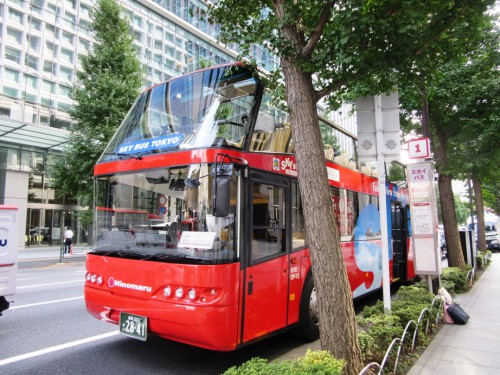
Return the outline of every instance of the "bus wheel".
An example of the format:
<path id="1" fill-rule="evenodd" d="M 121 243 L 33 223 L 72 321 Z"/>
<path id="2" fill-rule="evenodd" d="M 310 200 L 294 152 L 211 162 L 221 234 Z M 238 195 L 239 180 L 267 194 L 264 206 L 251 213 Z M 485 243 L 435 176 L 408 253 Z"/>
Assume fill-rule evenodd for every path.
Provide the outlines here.
<path id="1" fill-rule="evenodd" d="M 317 300 L 317 295 L 312 276 L 309 276 L 305 282 L 301 299 L 299 317 L 299 325 L 295 331 L 296 335 L 305 340 L 310 341 L 316 341 L 319 337 L 319 314 Z"/>

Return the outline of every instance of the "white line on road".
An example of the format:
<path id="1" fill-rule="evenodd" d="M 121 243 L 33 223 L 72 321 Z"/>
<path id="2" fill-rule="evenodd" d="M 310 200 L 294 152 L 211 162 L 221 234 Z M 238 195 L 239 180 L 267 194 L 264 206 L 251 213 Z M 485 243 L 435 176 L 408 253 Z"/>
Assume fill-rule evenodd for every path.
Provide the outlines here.
<path id="1" fill-rule="evenodd" d="M 118 331 L 114 331 L 108 333 L 86 338 L 84 339 L 78 340 L 64 344 L 54 346 L 29 353 L 24 354 L 5 359 L 0 361 L 0 366 L 31 358 L 42 355 L 61 350 L 84 344 L 114 336 L 120 333 Z"/>
<path id="2" fill-rule="evenodd" d="M 63 302 L 76 300 L 83 299 L 83 296 L 79 296 L 81 297 L 77 297 L 62 299 L 49 301 L 36 303 L 24 305 L 16 306 L 10 308 L 9 310 L 11 310 L 25 308 L 43 305 Z"/>
<path id="3" fill-rule="evenodd" d="M 57 285 L 62 284 L 79 282 L 83 282 L 85 281 L 82 277 L 82 279 L 66 281 L 62 282 L 52 283 L 40 284 L 24 286 L 18 286 L 17 288 L 18 290 L 21 289 L 31 288 L 45 286 Z"/>

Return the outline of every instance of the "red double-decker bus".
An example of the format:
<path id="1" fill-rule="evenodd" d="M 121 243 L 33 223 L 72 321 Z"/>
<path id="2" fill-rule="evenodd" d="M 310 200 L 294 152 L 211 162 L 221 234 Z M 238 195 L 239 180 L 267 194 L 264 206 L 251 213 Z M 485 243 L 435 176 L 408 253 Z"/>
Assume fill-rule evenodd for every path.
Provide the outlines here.
<path id="1" fill-rule="evenodd" d="M 213 350 L 229 351 L 285 330 L 294 329 L 304 338 L 314 340 L 319 336 L 317 302 L 311 268 L 290 129 L 284 114 L 273 107 L 255 70 L 239 63 L 214 67 L 176 78 L 148 89 L 136 101 L 95 167 L 95 249 L 88 254 L 85 293 L 86 309 L 98 319 L 118 324 L 121 333 L 144 341 L 149 334 Z M 326 164 L 345 261 L 354 299 L 381 288 L 382 262 L 377 179 L 327 160 Z M 406 191 L 387 183 L 387 203 L 389 211 L 390 261 L 391 281 L 414 278 Z"/>

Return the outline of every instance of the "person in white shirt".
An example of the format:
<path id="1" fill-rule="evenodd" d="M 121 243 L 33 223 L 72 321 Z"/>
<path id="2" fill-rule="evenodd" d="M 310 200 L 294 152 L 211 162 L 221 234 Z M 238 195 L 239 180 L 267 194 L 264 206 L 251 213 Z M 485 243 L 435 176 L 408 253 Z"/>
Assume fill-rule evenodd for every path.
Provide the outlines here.
<path id="1" fill-rule="evenodd" d="M 70 227 L 68 227 L 64 234 L 64 253 L 67 254 L 65 253 L 69 254 L 71 249 L 73 234 L 74 236 L 73 232 Z"/>

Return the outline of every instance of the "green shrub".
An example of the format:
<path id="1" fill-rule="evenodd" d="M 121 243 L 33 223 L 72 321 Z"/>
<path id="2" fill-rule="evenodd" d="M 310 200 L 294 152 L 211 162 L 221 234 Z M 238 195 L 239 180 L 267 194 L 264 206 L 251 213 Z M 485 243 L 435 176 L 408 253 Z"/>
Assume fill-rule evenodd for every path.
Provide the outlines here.
<path id="1" fill-rule="evenodd" d="M 401 325 L 399 317 L 395 315 L 385 314 L 380 314 L 365 318 L 357 318 L 358 328 L 361 330 L 358 334 L 358 339 L 361 335 L 360 344 L 362 351 L 363 358 L 366 364 L 370 361 L 381 361 L 387 349 L 394 338 L 401 337 L 404 329 Z"/>
<path id="2" fill-rule="evenodd" d="M 401 337 L 404 329 L 410 320 L 417 321 L 421 313 L 425 308 L 429 308 L 434 298 L 433 294 L 429 292 L 425 282 L 420 282 L 409 286 L 402 286 L 398 291 L 396 295 L 391 302 L 391 313 L 387 315 L 384 311 L 383 302 L 379 300 L 372 306 L 366 306 L 357 321 L 359 330 L 358 334 L 358 338 L 363 357 L 364 362 L 375 361 L 381 362 L 392 340 L 397 337 Z M 421 335 L 420 343 L 424 343 L 428 341 L 425 335 Z M 411 340 L 412 335 L 410 335 L 404 340 Z M 425 319 L 422 324 L 427 322 Z M 431 319 L 432 324 L 435 321 Z"/>
<path id="3" fill-rule="evenodd" d="M 419 283 L 411 286 L 402 286 L 398 291 L 396 296 L 391 305 L 392 314 L 399 317 L 403 329 L 405 328 L 407 323 L 411 320 L 417 321 L 423 309 L 430 307 L 431 304 L 434 298 L 433 294 L 429 292 L 425 283 Z"/>
<path id="4" fill-rule="evenodd" d="M 441 281 L 451 281 L 454 285 L 453 291 L 455 294 L 467 291 L 467 284 L 466 280 L 468 271 L 463 271 L 457 267 L 449 267 L 444 269 L 441 277 Z M 447 288 L 446 288 L 449 292 L 451 291 Z"/>
<path id="5" fill-rule="evenodd" d="M 341 375 L 346 361 L 336 359 L 328 351 L 312 351 L 308 349 L 304 357 L 298 358 L 294 360 L 287 360 L 280 362 L 275 361 L 271 362 L 261 358 L 253 358 L 239 366 L 234 366 L 227 370 L 223 375 L 259 375 L 263 374 L 270 375 L 306 375 L 310 374 L 319 375 Z"/>
<path id="6" fill-rule="evenodd" d="M 366 306 L 363 308 L 362 315 L 363 318 L 368 318 L 375 315 L 384 314 L 384 308 L 383 301 L 379 300 L 378 299 L 374 306 Z"/>
<path id="7" fill-rule="evenodd" d="M 409 286 L 403 286 L 399 289 L 397 293 L 396 300 L 408 303 L 419 304 L 423 304 L 428 305 L 432 303 L 434 295 L 429 292 L 425 283 L 419 283 Z"/>
<path id="8" fill-rule="evenodd" d="M 481 269 L 484 267 L 487 267 L 491 261 L 491 254 L 492 254 L 490 250 L 485 251 L 487 252 L 478 252 L 476 259 L 476 263 L 479 269 Z"/>

